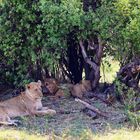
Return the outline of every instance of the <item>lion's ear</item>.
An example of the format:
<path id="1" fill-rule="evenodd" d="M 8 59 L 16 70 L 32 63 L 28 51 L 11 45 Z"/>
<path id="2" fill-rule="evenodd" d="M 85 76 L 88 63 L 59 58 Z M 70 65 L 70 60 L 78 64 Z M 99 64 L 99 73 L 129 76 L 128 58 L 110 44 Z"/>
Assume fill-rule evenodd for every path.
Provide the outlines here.
<path id="1" fill-rule="evenodd" d="M 45 82 L 45 86 L 48 86 L 49 84 L 49 82 Z"/>
<path id="2" fill-rule="evenodd" d="M 52 81 L 53 84 L 57 84 L 57 81 L 55 80 Z"/>
<path id="3" fill-rule="evenodd" d="M 24 87 L 26 87 L 26 89 L 30 89 L 31 88 L 30 84 L 28 84 Z"/>
<path id="4" fill-rule="evenodd" d="M 42 84 L 40 80 L 38 80 L 38 81 L 39 86 L 43 85 Z"/>

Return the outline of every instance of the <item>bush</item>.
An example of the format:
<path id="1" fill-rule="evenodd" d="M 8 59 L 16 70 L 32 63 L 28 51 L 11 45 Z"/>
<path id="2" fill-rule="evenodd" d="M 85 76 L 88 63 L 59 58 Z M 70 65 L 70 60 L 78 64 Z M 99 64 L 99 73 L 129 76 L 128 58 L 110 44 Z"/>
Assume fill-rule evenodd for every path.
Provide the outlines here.
<path id="1" fill-rule="evenodd" d="M 116 80 L 115 83 L 116 89 L 116 93 L 119 98 L 120 98 L 124 105 L 124 109 L 128 122 L 129 120 L 130 126 L 134 129 L 139 129 L 140 127 L 140 119 L 139 112 L 134 112 L 136 108 L 139 103 L 139 101 L 137 100 L 139 96 L 139 93 L 132 88 L 127 87 L 126 85 L 122 83 L 118 80 Z"/>
<path id="2" fill-rule="evenodd" d="M 96 7 L 96 11 L 91 8 L 90 7 L 88 12 L 83 10 L 83 6 L 81 0 L 61 0 L 57 1 L 51 0 L 27 0 L 23 1 L 11 0 L 4 0 L 0 6 L 0 56 L 0 73 L 4 82 L 11 83 L 15 85 L 25 80 L 39 79 L 44 71 L 49 71 L 53 76 L 61 60 L 61 56 L 67 54 L 68 39 L 68 35 L 74 32 L 78 44 L 81 39 L 93 39 L 95 35 L 99 36 L 103 41 L 105 46 L 104 55 L 112 55 L 119 60 L 122 64 L 126 63 L 131 60 L 135 56 L 139 56 L 140 52 L 139 38 L 140 30 L 140 26 L 139 22 L 140 18 L 139 5 L 138 1 L 126 0 L 112 1 L 108 1 L 104 0 Z M 91 59 L 94 58 L 94 54 L 91 54 Z"/>
<path id="3" fill-rule="evenodd" d="M 35 79 L 35 74 L 39 74 L 37 73 L 38 69 L 41 73 L 47 66 L 52 73 L 55 67 L 58 63 L 60 59 L 60 55 L 62 51 L 66 49 L 67 43 L 67 34 L 73 30 L 75 25 L 76 26 L 80 24 L 80 17 L 82 13 L 81 11 L 82 9 L 80 1 L 74 1 L 74 0 L 69 3 L 69 1 L 64 1 L 60 4 L 52 1 L 36 0 L 37 1 L 29 0 L 29 1 L 5 0 L 0 7 L 1 11 L 0 20 L 0 50 L 2 57 L 0 58 L 2 67 L 0 71 L 2 76 L 3 81 L 16 85 L 23 81 Z"/>

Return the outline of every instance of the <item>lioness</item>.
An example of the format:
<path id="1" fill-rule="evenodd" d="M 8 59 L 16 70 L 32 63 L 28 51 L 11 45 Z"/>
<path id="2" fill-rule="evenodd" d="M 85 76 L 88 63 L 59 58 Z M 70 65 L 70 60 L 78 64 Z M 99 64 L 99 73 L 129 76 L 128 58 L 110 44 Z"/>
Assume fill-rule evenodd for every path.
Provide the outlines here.
<path id="1" fill-rule="evenodd" d="M 48 107 L 43 107 L 41 101 L 43 96 L 42 94 L 41 81 L 37 81 L 39 82 L 32 82 L 26 86 L 25 92 L 23 92 L 18 96 L 11 99 L 5 100 L 7 101 L 0 102 L 0 124 L 11 125 L 17 125 L 16 121 L 17 122 L 19 121 L 15 120 L 10 119 L 18 116 L 33 115 L 41 115 L 52 114 L 50 115 L 56 114 L 56 111 L 51 109 L 46 108 Z"/>

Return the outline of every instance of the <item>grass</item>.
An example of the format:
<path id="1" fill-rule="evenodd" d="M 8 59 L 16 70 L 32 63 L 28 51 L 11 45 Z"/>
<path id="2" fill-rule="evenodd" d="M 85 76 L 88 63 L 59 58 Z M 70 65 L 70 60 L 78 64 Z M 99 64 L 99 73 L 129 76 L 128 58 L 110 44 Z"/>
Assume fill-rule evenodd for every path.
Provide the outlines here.
<path id="1" fill-rule="evenodd" d="M 140 132 L 139 131 L 135 131 L 125 130 L 122 129 L 122 130 L 115 131 L 111 133 L 106 134 L 102 136 L 103 135 L 99 135 L 95 137 L 95 140 L 125 140 L 123 139 L 128 140 L 139 140 L 140 138 Z"/>
<path id="2" fill-rule="evenodd" d="M 49 136 L 45 136 L 45 137 L 38 135 L 31 134 L 31 135 L 26 132 L 18 130 L 12 130 L 8 129 L 6 130 L 1 130 L 0 133 L 0 140 L 45 140 L 49 139 Z"/>
<path id="3" fill-rule="evenodd" d="M 75 102 L 73 98 L 63 99 L 55 101 L 54 104 L 50 99 L 50 101 L 46 98 L 44 98 L 44 105 L 54 109 L 58 111 L 63 110 L 73 113 L 65 114 L 57 113 L 57 115 L 52 117 L 45 116 L 39 117 L 26 117 L 20 118 L 20 119 L 22 123 L 19 127 L 15 128 L 11 127 L 0 127 L 0 140 L 125 140 L 139 140 L 140 138 L 140 130 L 134 131 L 125 127 L 129 126 L 124 123 L 125 122 L 120 123 L 123 118 L 124 111 L 117 109 L 112 108 L 111 106 L 107 106 L 103 103 L 96 101 L 98 100 L 92 101 L 93 105 L 100 109 L 100 110 L 104 110 L 106 112 L 112 112 L 109 114 L 109 119 L 105 120 L 104 118 L 100 117 L 94 120 L 81 111 L 83 108 L 83 106 Z M 116 73 L 119 69 L 119 63 L 111 58 L 110 57 L 103 60 L 103 64 L 101 68 L 101 82 L 105 82 L 110 83 L 115 79 Z M 104 64 L 104 70 L 105 74 L 104 76 L 103 70 L 103 66 Z M 111 64 L 110 66 L 108 65 Z"/>
<path id="4" fill-rule="evenodd" d="M 109 133 L 104 133 L 103 135 L 99 134 L 94 134 L 89 130 L 85 130 L 80 134 L 82 135 L 78 137 L 74 136 L 76 137 L 71 136 L 66 133 L 62 134 L 61 136 L 57 136 L 53 134 L 47 135 L 42 135 L 42 136 L 38 134 L 30 134 L 24 131 L 11 129 L 6 129 L 8 130 L 1 130 L 0 133 L 0 140 L 125 140 L 139 140 L 140 138 L 140 131 L 131 131 L 127 129 L 115 130 Z"/>

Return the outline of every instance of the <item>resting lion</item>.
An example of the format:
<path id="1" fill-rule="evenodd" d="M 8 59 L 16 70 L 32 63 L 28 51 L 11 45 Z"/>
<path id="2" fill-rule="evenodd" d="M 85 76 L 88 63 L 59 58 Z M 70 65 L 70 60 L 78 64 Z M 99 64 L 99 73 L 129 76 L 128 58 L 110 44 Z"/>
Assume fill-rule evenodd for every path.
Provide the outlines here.
<path id="1" fill-rule="evenodd" d="M 56 114 L 56 111 L 51 109 L 46 108 L 48 107 L 43 107 L 41 101 L 43 96 L 42 94 L 41 81 L 37 81 L 39 82 L 32 82 L 26 86 L 26 88 L 24 92 L 23 92 L 18 96 L 7 100 L 2 102 L 0 102 L 0 124 L 11 125 L 17 125 L 17 122 L 19 121 L 11 119 L 12 118 L 19 116 L 32 115 L 44 115 L 48 114 L 52 115 Z"/>
<path id="2" fill-rule="evenodd" d="M 55 100 L 56 99 L 63 97 L 64 97 L 64 91 L 60 88 L 58 83 L 56 79 L 52 78 L 46 78 L 43 84 L 43 87 L 47 88 L 46 96 L 47 94 L 50 95 L 48 94 L 53 95 L 55 96 L 53 96 Z"/>
<path id="3" fill-rule="evenodd" d="M 80 98 L 82 98 L 84 95 L 85 94 L 92 90 L 91 83 L 89 80 L 81 80 L 83 81 L 79 81 L 81 82 L 71 86 L 70 89 L 72 96 Z"/>

